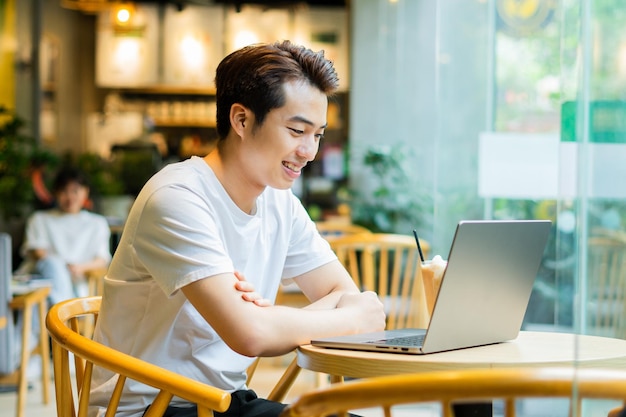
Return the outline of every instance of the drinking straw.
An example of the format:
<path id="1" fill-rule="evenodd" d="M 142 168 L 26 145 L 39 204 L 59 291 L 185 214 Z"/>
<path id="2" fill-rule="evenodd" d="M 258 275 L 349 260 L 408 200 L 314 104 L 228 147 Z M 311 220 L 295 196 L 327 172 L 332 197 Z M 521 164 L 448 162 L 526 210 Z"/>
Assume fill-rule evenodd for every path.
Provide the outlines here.
<path id="1" fill-rule="evenodd" d="M 424 262 L 425 261 L 419 240 L 416 229 L 415 231 L 414 229 L 413 232 L 417 246 L 417 247 L 421 261 L 422 262 Z"/>

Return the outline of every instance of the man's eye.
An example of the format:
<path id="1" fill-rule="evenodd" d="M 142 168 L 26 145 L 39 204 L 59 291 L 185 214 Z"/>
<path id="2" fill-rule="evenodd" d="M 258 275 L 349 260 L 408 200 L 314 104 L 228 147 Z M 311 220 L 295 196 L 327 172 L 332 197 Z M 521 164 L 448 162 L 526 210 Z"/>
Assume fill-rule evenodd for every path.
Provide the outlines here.
<path id="1" fill-rule="evenodd" d="M 301 135 L 305 132 L 303 130 L 299 130 L 294 128 L 290 128 L 288 129 L 295 133 L 299 135 Z"/>
<path id="2" fill-rule="evenodd" d="M 324 139 L 324 134 L 322 133 L 318 134 L 315 135 L 315 136 L 318 141 L 322 141 L 320 140 Z"/>

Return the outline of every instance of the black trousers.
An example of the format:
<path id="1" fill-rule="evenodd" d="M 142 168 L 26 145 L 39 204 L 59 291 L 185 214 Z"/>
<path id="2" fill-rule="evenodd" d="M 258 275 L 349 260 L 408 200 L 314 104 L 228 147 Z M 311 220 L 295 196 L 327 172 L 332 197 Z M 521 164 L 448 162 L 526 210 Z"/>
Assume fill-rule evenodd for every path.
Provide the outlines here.
<path id="1" fill-rule="evenodd" d="M 287 405 L 257 397 L 256 393 L 252 390 L 241 390 L 233 393 L 231 403 L 227 411 L 223 413 L 214 412 L 214 416 L 218 417 L 277 417 Z M 492 415 L 492 403 L 480 403 L 478 404 L 459 404 L 453 405 L 454 411 L 456 417 L 484 417 Z M 163 417 L 197 417 L 197 406 L 191 407 L 179 407 L 169 406 L 166 411 Z M 360 417 L 353 414 L 349 414 L 350 417 Z"/>
<path id="2" fill-rule="evenodd" d="M 241 390 L 232 393 L 231 403 L 227 411 L 222 413 L 214 412 L 214 417 L 276 417 L 282 412 L 286 405 L 284 404 L 257 397 L 256 393 L 252 390 Z M 197 405 L 192 407 L 179 407 L 169 406 L 165 412 L 164 417 L 197 417 Z"/>
<path id="3" fill-rule="evenodd" d="M 453 404 L 453 411 L 455 417 L 491 417 L 493 414 L 493 404 L 490 402 L 486 403 L 475 403 Z"/>

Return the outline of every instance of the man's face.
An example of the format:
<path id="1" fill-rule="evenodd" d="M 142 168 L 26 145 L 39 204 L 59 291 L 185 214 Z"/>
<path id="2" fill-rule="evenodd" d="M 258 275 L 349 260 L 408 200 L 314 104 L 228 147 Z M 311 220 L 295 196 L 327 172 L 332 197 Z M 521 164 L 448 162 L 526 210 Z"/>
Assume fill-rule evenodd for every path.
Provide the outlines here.
<path id="1" fill-rule="evenodd" d="M 250 135 L 246 135 L 243 156 L 243 164 L 249 171 L 250 179 L 261 188 L 268 186 L 279 189 L 287 189 L 291 187 L 296 179 L 300 177 L 302 168 L 316 156 L 326 125 L 328 99 L 325 94 L 307 83 L 292 83 L 284 84 L 286 102 L 284 106 L 270 111 L 261 126 L 252 124 L 246 128 Z"/>
<path id="2" fill-rule="evenodd" d="M 56 198 L 59 209 L 64 212 L 69 213 L 78 213 L 83 207 L 89 195 L 89 188 L 72 181 L 56 193 Z"/>

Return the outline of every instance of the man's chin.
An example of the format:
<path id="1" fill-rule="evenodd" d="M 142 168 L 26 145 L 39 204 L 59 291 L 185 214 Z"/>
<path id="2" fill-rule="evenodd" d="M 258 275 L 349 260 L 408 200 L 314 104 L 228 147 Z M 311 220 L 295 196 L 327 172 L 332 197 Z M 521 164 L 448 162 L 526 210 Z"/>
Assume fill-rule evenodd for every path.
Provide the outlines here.
<path id="1" fill-rule="evenodd" d="M 295 182 L 295 180 L 291 180 L 287 181 L 281 181 L 271 185 L 270 186 L 275 189 L 282 190 L 287 190 L 292 188 Z"/>

